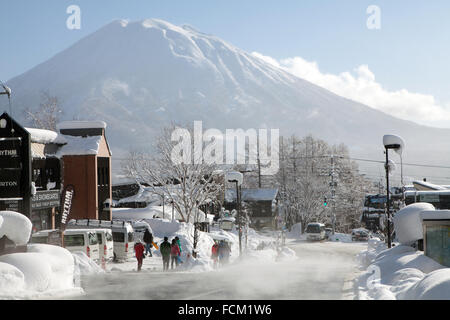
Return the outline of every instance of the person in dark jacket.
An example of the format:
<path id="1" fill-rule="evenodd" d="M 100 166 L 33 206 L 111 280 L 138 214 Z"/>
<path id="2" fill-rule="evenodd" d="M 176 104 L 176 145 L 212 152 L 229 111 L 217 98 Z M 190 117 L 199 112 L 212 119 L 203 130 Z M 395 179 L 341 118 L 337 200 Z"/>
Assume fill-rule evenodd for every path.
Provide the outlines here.
<path id="1" fill-rule="evenodd" d="M 179 262 L 178 258 L 180 254 L 180 249 L 176 239 L 173 239 L 172 241 L 171 250 L 171 254 L 170 252 L 171 258 L 171 269 L 173 269 L 174 261 L 175 263 L 177 268 Z"/>
<path id="2" fill-rule="evenodd" d="M 142 267 L 144 254 L 144 250 L 145 250 L 144 246 L 139 239 L 138 239 L 134 246 L 135 255 L 137 259 L 138 262 L 138 266 L 137 271 L 140 271 Z"/>
<path id="3" fill-rule="evenodd" d="M 153 236 L 148 229 L 146 229 L 143 239 L 145 243 L 145 255 L 148 254 L 149 254 L 150 257 L 152 257 L 151 247 L 153 246 Z"/>
<path id="4" fill-rule="evenodd" d="M 168 237 L 164 237 L 164 243 L 163 241 L 160 245 L 160 251 L 162 256 L 163 262 L 163 270 L 168 270 L 169 268 L 170 257 L 171 251 L 171 245 L 168 240 Z"/>

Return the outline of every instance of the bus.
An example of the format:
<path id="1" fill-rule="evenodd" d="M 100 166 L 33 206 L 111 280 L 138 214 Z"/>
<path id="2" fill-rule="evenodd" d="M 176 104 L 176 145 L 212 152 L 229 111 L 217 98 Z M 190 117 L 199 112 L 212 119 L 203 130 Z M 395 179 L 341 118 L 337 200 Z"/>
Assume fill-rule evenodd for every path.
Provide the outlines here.
<path id="1" fill-rule="evenodd" d="M 436 209 L 450 209 L 450 190 L 438 190 L 434 191 L 405 191 L 405 204 L 408 205 L 413 203 L 424 202 L 432 204 Z"/>

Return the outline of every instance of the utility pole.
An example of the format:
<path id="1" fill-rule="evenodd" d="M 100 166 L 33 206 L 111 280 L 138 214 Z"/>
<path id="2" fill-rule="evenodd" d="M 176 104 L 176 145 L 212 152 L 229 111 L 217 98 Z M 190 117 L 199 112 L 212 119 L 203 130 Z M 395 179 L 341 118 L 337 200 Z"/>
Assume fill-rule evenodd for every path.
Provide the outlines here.
<path id="1" fill-rule="evenodd" d="M 333 236 L 335 233 L 335 219 L 336 221 L 335 212 L 335 183 L 334 178 L 335 172 L 334 159 L 334 155 L 332 154 L 330 158 L 331 162 L 331 170 L 330 172 L 331 180 L 330 184 L 331 190 L 332 218 L 332 228 Z"/>
<path id="2" fill-rule="evenodd" d="M 261 165 L 260 161 L 259 144 L 259 135 L 257 135 L 257 157 L 258 173 L 258 187 L 261 188 Z"/>

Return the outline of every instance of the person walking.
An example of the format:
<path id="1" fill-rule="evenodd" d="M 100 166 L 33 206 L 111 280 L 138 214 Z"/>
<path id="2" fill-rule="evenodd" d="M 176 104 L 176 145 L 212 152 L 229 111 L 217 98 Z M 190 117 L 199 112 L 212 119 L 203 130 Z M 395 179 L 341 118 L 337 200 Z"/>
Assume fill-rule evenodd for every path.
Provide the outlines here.
<path id="1" fill-rule="evenodd" d="M 178 258 L 180 254 L 180 251 L 178 243 L 177 244 L 176 239 L 174 239 L 172 240 L 171 251 L 171 269 L 173 269 L 174 261 L 176 265 L 176 267 L 178 267 Z"/>
<path id="2" fill-rule="evenodd" d="M 151 232 L 147 229 L 146 230 L 144 234 L 143 239 L 145 243 L 145 255 L 148 254 L 149 254 L 150 257 L 152 257 L 151 247 L 153 246 L 153 236 Z"/>
<path id="3" fill-rule="evenodd" d="M 219 251 L 218 253 L 219 247 L 219 246 L 217 242 L 215 241 L 213 246 L 212 247 L 212 252 L 211 257 L 213 261 L 213 267 L 216 268 L 217 268 L 218 263 Z"/>
<path id="4" fill-rule="evenodd" d="M 171 250 L 171 246 L 168 240 L 168 237 L 164 237 L 164 241 L 161 243 L 160 247 L 160 251 L 162 256 L 163 264 L 163 269 L 164 271 L 169 269 L 169 265 Z"/>
<path id="5" fill-rule="evenodd" d="M 179 248 L 180 253 L 179 254 L 177 258 L 177 259 L 180 264 L 183 263 L 181 259 L 181 252 L 182 254 L 181 244 L 180 240 L 178 236 L 176 236 L 175 239 L 177 244 Z"/>
<path id="6" fill-rule="evenodd" d="M 137 259 L 138 264 L 137 271 L 141 271 L 142 265 L 143 264 L 144 252 L 145 249 L 143 244 L 141 243 L 140 239 L 138 239 L 135 244 L 134 247 L 135 255 Z"/>

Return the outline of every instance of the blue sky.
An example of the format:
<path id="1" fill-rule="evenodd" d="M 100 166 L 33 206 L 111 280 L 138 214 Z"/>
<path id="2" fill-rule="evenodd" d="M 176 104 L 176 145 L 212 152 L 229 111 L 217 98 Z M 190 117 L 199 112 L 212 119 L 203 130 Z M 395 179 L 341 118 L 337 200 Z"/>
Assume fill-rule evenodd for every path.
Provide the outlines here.
<path id="1" fill-rule="evenodd" d="M 213 34 L 249 52 L 256 52 L 278 59 L 297 57 L 316 62 L 321 72 L 336 74 L 353 70 L 361 65 L 367 65 L 376 77 L 376 81 L 388 90 L 406 89 L 411 92 L 431 95 L 442 105 L 448 105 L 450 98 L 449 82 L 450 66 L 449 60 L 450 52 L 450 1 L 403 1 L 354 0 L 328 1 L 321 0 L 301 1 L 234 0 L 222 1 L 201 0 L 181 1 L 164 1 L 136 0 L 122 1 L 66 0 L 12 1 L 0 0 L 0 28 L 2 34 L 0 56 L 0 80 L 7 80 L 24 72 L 54 55 L 112 20 L 120 18 L 135 20 L 150 18 L 160 18 L 175 24 L 189 24 L 204 32 Z M 74 3 L 81 8 L 81 30 L 70 30 L 66 28 L 66 8 Z M 368 15 L 365 11 L 369 5 L 377 5 L 381 10 L 381 30 L 370 30 L 365 26 Z"/>

